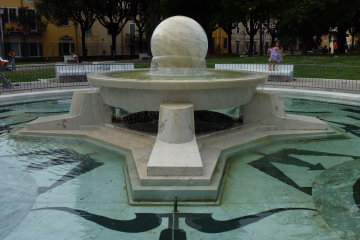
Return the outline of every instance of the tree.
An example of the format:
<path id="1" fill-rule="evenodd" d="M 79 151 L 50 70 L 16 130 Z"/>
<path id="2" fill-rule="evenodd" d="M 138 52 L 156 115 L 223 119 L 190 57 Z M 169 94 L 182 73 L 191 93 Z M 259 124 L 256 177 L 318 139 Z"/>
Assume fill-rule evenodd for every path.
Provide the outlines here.
<path id="1" fill-rule="evenodd" d="M 290 1 L 276 0 L 267 0 L 267 5 L 265 9 L 265 20 L 263 24 L 266 29 L 266 31 L 270 34 L 271 38 L 271 43 L 274 44 L 275 40 L 278 36 L 278 34 L 279 28 L 283 18 L 283 14 L 287 9 L 291 8 L 291 5 L 289 5 Z"/>
<path id="2" fill-rule="evenodd" d="M 213 51 L 212 32 L 218 28 L 218 13 L 221 6 L 221 1 L 217 0 L 160 0 L 162 16 L 167 17 L 178 15 L 188 16 L 198 22 L 203 28 L 208 38 L 208 52 L 212 53 Z"/>
<path id="3" fill-rule="evenodd" d="M 337 39 L 338 49 L 339 53 L 344 53 L 347 44 L 346 41 L 347 31 L 350 30 L 351 32 L 351 27 L 354 26 L 354 21 L 357 15 L 360 8 L 360 1 L 356 0 L 350 0 L 344 1 L 336 0 L 332 0 L 328 5 L 328 12 L 331 16 L 331 21 L 330 21 L 337 30 Z"/>
<path id="4" fill-rule="evenodd" d="M 143 51 L 143 36 L 146 30 L 147 30 L 146 27 L 149 27 L 150 14 L 149 1 L 150 0 L 138 0 L 136 4 L 137 4 L 136 8 L 136 12 L 134 12 L 134 16 L 132 16 L 132 18 L 136 24 L 139 35 L 139 52 L 142 53 Z"/>
<path id="5" fill-rule="evenodd" d="M 240 20 L 237 10 L 234 6 L 234 1 L 230 0 L 221 0 L 221 8 L 216 19 L 218 19 L 218 25 L 227 33 L 228 37 L 228 53 L 231 54 L 232 52 L 232 30 L 237 27 Z"/>
<path id="6" fill-rule="evenodd" d="M 280 35 L 281 39 L 285 39 L 289 43 L 293 44 L 298 40 L 300 43 L 303 55 L 307 54 L 308 50 L 313 48 L 315 44 L 316 37 L 318 38 L 325 34 L 329 32 L 330 24 L 329 18 L 330 18 L 329 14 L 327 11 L 329 5 L 326 0 L 290 0 L 288 7 L 283 13 L 282 21 L 281 21 L 278 34 Z"/>
<path id="7" fill-rule="evenodd" d="M 146 33 L 148 45 L 148 51 L 150 55 L 151 53 L 151 46 L 150 48 L 151 37 L 153 32 L 160 22 L 161 12 L 161 5 L 160 0 L 146 0 L 148 1 L 150 14 L 149 19 L 149 27 L 145 30 L 147 30 Z"/>
<path id="8" fill-rule="evenodd" d="M 238 10 L 238 15 L 241 17 L 240 20 L 244 26 L 247 33 L 250 39 L 249 43 L 248 56 L 252 56 L 254 48 L 254 38 L 260 28 L 261 24 L 265 21 L 266 15 L 267 0 L 240 0 L 234 1 L 234 5 Z"/>
<path id="9" fill-rule="evenodd" d="M 86 32 L 91 28 L 94 23 L 96 19 L 94 9 L 96 0 L 63 0 L 59 1 L 49 0 L 35 0 L 34 4 L 37 11 L 49 21 L 54 24 L 58 25 L 62 25 L 69 20 L 71 20 L 80 26 L 81 33 L 82 53 L 84 57 L 86 54 Z"/>
<path id="10" fill-rule="evenodd" d="M 102 1 L 96 1 L 95 7 L 94 11 L 96 15 L 96 17 L 100 24 L 106 28 L 111 36 L 112 40 L 111 50 L 111 54 L 114 58 L 116 55 L 116 38 L 118 34 L 120 34 L 126 24 L 136 11 L 136 7 L 137 5 L 135 0 L 106 0 Z"/>

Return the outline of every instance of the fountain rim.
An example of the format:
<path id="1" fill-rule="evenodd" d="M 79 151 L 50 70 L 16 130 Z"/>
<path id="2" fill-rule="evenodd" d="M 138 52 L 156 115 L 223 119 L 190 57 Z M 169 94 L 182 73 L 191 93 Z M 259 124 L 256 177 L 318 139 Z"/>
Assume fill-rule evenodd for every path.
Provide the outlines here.
<path id="1" fill-rule="evenodd" d="M 129 89 L 175 90 L 184 90 L 217 89 L 238 88 L 258 85 L 266 82 L 269 74 L 263 73 L 239 70 L 220 70 L 222 71 L 247 73 L 247 75 L 236 78 L 205 79 L 191 79 L 191 75 L 188 79 L 160 79 L 162 80 L 153 79 L 149 80 L 124 78 L 118 78 L 107 76 L 107 74 L 117 72 L 123 72 L 138 71 L 151 70 L 148 68 L 141 68 L 122 71 L 114 70 L 116 71 L 108 71 L 89 73 L 87 74 L 87 78 L 90 84 L 91 85 L 97 87 Z"/>

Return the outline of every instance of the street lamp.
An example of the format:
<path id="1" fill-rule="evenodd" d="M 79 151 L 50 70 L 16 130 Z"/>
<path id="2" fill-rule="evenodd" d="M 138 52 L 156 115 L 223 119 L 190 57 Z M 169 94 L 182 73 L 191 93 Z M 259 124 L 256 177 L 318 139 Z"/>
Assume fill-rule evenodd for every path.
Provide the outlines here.
<path id="1" fill-rule="evenodd" d="M 1 54 L 4 58 L 5 57 L 4 50 L 4 43 L 3 32 L 3 28 L 2 17 L 4 12 L 4 8 L 1 4 L 0 6 L 0 24 L 1 40 Z"/>

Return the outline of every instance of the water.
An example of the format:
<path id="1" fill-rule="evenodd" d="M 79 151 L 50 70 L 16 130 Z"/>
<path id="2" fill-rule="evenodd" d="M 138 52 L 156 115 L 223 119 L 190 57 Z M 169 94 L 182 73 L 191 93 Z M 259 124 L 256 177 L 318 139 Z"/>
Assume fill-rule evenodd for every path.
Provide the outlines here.
<path id="1" fill-rule="evenodd" d="M 64 99 L 6 106 L 0 107 L 0 161 L 2 172 L 0 179 L 11 179 L 13 188 L 4 188 L 5 183 L 0 181 L 0 239 L 10 240 L 19 239 L 170 239 L 174 236 L 178 239 L 239 239 L 270 240 L 287 239 L 354 240 L 360 238 L 360 208 L 359 204 L 360 154 L 360 107 L 304 100 L 286 99 L 285 103 L 288 113 L 314 116 L 327 121 L 345 133 L 346 138 L 326 140 L 309 140 L 270 145 L 232 158 L 229 162 L 229 169 L 220 206 L 184 206 L 179 203 L 178 213 L 173 213 L 173 206 L 129 206 L 127 200 L 123 155 L 80 141 L 65 139 L 14 139 L 9 134 L 37 117 L 63 113 L 69 110 L 71 99 Z M 1 214 L 10 209 L 17 213 L 5 217 Z M 225 112 L 233 113 L 233 108 Z M 26 178 L 21 176 L 21 172 L 25 173 Z M 4 178 L 7 171 L 8 178 Z M 9 216 L 20 216 L 15 218 Z"/>
<path id="2" fill-rule="evenodd" d="M 195 80 L 206 80 L 229 79 L 236 79 L 243 78 L 248 76 L 252 73 L 235 71 L 218 70 L 214 70 L 198 71 L 192 75 L 184 75 L 176 74 L 176 71 L 172 74 L 169 73 L 164 75 L 153 73 L 148 70 L 136 70 L 134 71 L 112 72 L 107 74 L 107 76 L 122 79 L 127 79 L 150 80 L 186 80 L 190 81 Z"/>

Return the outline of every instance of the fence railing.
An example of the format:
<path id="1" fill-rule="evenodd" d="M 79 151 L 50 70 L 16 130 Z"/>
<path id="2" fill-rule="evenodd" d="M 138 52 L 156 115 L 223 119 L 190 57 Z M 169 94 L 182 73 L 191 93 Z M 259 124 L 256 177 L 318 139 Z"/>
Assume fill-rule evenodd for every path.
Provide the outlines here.
<path id="1" fill-rule="evenodd" d="M 50 88 L 65 88 L 74 87 L 89 86 L 86 77 L 87 73 L 103 71 L 119 70 L 125 70 L 134 69 L 134 64 L 113 63 L 105 64 L 90 64 L 65 64 L 43 65 L 38 65 L 34 66 L 28 65 L 20 65 L 13 69 L 9 67 L 2 68 L 0 72 L 0 95 L 2 92 L 25 91 L 29 91 Z"/>
<path id="2" fill-rule="evenodd" d="M 276 87 L 323 90 L 331 90 L 349 92 L 360 92 L 360 66 L 319 65 L 305 65 L 300 64 L 294 65 L 277 65 L 274 70 L 269 71 L 269 64 L 215 64 L 215 69 L 242 70 L 269 73 L 269 80 L 263 85 L 269 87 Z M 11 83 L 12 87 L 7 84 L 0 76 L 0 93 L 19 91 L 30 91 L 49 88 L 69 88 L 74 87 L 89 86 L 86 77 L 86 73 L 93 72 L 111 70 L 123 70 L 146 67 L 149 67 L 141 62 L 134 64 L 112 63 L 94 64 L 90 63 L 84 64 L 71 64 L 33 65 L 19 65 L 13 70 L 9 67 L 1 68 L 0 73 Z"/>
<path id="3" fill-rule="evenodd" d="M 295 88 L 307 89 L 328 90 L 332 90 L 350 92 L 360 92 L 360 66 L 325 65 L 312 65 L 300 64 L 292 65 L 280 64 L 275 66 L 275 70 L 268 64 L 215 64 L 215 69 L 242 70 L 267 73 L 269 76 L 269 80 L 263 85 L 265 86 Z"/>

